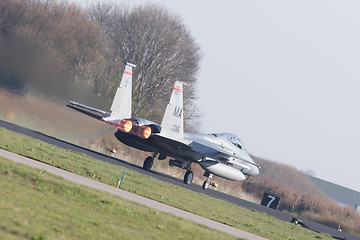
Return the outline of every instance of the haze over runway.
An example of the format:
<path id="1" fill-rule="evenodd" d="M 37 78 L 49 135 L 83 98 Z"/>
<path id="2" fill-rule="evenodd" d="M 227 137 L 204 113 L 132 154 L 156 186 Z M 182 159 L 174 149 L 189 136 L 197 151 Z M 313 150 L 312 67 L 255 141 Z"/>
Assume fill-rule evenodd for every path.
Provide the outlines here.
<path id="1" fill-rule="evenodd" d="M 149 2 L 163 5 L 182 19 L 200 46 L 204 55 L 200 68 L 198 92 L 200 109 L 203 113 L 202 128 L 204 132 L 231 132 L 241 137 L 249 153 L 254 155 L 293 166 L 300 170 L 313 170 L 317 177 L 360 191 L 360 186 L 357 180 L 360 167 L 360 159 L 357 146 L 360 142 L 360 109 L 357 105 L 360 101 L 360 28 L 359 1 L 237 1 L 233 0 L 217 1 L 198 1 L 134 0 L 121 2 L 133 6 Z M 92 4 L 96 1 L 78 0 L 70 0 L 85 6 Z M 112 0 L 116 5 L 121 1 Z"/>

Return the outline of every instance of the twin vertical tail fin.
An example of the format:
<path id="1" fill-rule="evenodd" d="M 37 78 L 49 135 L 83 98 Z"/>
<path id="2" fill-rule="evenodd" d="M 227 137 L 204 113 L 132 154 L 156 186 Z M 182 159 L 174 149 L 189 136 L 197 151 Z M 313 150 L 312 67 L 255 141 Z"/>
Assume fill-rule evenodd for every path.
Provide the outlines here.
<path id="1" fill-rule="evenodd" d="M 166 108 L 164 116 L 162 120 L 161 126 L 161 130 L 160 135 L 169 137 L 173 137 L 178 139 L 182 139 L 183 137 L 184 130 L 183 129 L 183 86 L 182 82 L 175 82 L 170 101 Z"/>
<path id="2" fill-rule="evenodd" d="M 126 118 L 131 118 L 131 114 L 132 94 L 132 77 L 133 69 L 137 66 L 128 62 L 125 67 L 125 68 L 120 85 L 117 89 L 114 99 L 110 108 L 111 112 L 110 116 L 103 120 L 109 121 L 114 120 L 120 120 Z"/>
<path id="3" fill-rule="evenodd" d="M 183 128 L 183 82 L 175 82 L 170 101 L 166 108 L 164 116 L 162 120 L 161 126 L 161 130 L 160 135 L 180 139 L 182 139 L 184 131 Z M 111 122 L 128 118 L 131 118 L 132 90 L 132 76 L 133 70 L 136 66 L 130 63 L 127 63 L 122 78 L 120 85 L 117 89 L 113 102 L 110 108 L 111 112 L 109 116 L 102 119 L 108 122 Z"/>

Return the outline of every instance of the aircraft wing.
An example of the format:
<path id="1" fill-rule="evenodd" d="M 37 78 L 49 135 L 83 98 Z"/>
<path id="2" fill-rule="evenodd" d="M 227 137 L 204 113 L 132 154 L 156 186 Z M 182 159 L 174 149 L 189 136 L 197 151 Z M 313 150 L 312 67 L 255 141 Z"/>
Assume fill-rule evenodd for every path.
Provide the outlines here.
<path id="1" fill-rule="evenodd" d="M 88 106 L 72 101 L 69 101 L 67 105 L 69 107 L 75 110 L 85 114 L 96 119 L 101 120 L 105 117 L 111 114 L 102 110 L 98 109 Z"/>
<path id="2" fill-rule="evenodd" d="M 175 152 L 178 154 L 183 153 L 180 155 L 186 155 L 194 160 L 202 159 L 203 156 L 224 161 L 228 161 L 231 156 L 234 156 L 234 154 L 222 148 L 215 144 L 212 146 L 206 145 L 206 144 L 194 141 L 181 140 L 174 138 L 169 137 L 158 134 L 154 134 L 149 140 L 151 140 L 153 144 L 160 148 L 164 151 L 173 153 Z"/>
<path id="3" fill-rule="evenodd" d="M 228 160 L 229 157 L 235 156 L 235 154 L 233 152 L 226 149 L 218 145 L 214 144 L 208 144 L 210 143 L 205 144 L 200 142 L 194 141 L 189 144 L 189 147 L 194 151 L 202 154 L 205 156 L 216 159 Z"/>
<path id="4" fill-rule="evenodd" d="M 166 137 L 157 134 L 152 136 L 152 142 L 153 140 L 156 145 L 162 147 L 160 148 L 167 150 L 165 151 L 171 152 L 175 150 L 173 149 L 184 151 L 188 151 L 193 149 L 188 145 L 177 140 Z"/>

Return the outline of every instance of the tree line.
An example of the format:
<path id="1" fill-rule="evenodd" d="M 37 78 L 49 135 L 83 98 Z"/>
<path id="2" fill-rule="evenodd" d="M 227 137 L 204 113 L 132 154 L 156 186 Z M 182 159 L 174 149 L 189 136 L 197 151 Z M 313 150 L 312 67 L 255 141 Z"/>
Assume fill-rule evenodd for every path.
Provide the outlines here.
<path id="1" fill-rule="evenodd" d="M 198 108 L 195 101 L 197 97 L 196 86 L 199 63 L 202 56 L 200 48 L 180 18 L 170 13 L 165 7 L 149 4 L 131 8 L 125 5 L 103 4 L 99 3 L 85 9 L 73 4 L 51 0 L 2 0 L 0 4 L 0 52 L 1 56 L 0 71 L 5 68 L 7 60 L 15 57 L 14 64 L 22 62 L 21 54 L 15 54 L 8 50 L 1 51 L 6 41 L 17 42 L 23 45 L 29 45 L 28 49 L 36 48 L 40 59 L 50 59 L 37 65 L 44 67 L 45 63 L 55 65 L 63 76 L 56 80 L 73 85 L 82 84 L 90 87 L 94 93 L 104 98 L 109 107 L 120 80 L 126 61 L 137 65 L 133 75 L 133 111 L 135 115 L 147 118 L 159 122 L 168 102 L 173 83 L 177 81 L 185 82 L 184 100 L 185 112 L 185 124 L 189 127 L 190 122 L 199 122 Z M 23 75 L 12 77 L 10 81 L 20 81 L 19 78 L 27 78 Z M 40 66 L 34 66 L 35 71 Z M 18 38 L 22 41 L 13 41 Z M 21 65 L 16 68 L 21 70 Z M 28 51 L 22 51 L 24 55 Z"/>

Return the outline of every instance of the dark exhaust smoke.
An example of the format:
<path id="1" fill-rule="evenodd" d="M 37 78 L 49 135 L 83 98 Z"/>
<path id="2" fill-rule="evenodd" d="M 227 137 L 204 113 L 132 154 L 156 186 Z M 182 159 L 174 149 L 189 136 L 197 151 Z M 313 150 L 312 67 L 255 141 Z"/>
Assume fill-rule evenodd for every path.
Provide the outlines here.
<path id="1" fill-rule="evenodd" d="M 109 127 L 95 120 L 86 117 L 72 111 L 65 106 L 68 100 L 73 100 L 80 101 L 85 104 L 97 103 L 97 105 L 105 105 L 98 102 L 106 102 L 90 90 L 89 86 L 69 80 L 61 70 L 60 66 L 57 60 L 50 56 L 42 47 L 35 44 L 30 41 L 18 36 L 12 35 L 13 36 L 0 37 L 0 117 L 5 120 L 33 129 L 63 138 L 79 139 L 90 138 L 101 135 L 110 130 Z"/>

